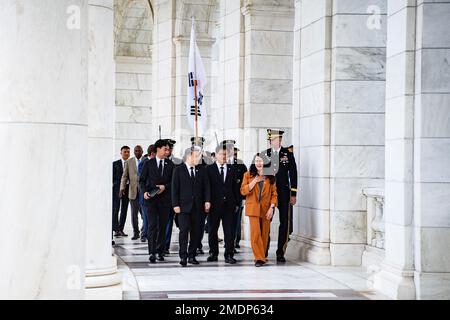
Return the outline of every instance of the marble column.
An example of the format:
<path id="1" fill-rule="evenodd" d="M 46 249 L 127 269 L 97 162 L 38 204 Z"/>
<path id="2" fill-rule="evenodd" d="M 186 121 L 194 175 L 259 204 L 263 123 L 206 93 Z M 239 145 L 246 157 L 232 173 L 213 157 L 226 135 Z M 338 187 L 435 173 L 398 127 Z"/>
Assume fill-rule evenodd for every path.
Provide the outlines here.
<path id="1" fill-rule="evenodd" d="M 373 1 L 319 0 L 296 0 L 297 21 L 296 26 L 296 45 L 294 101 L 294 133 L 300 147 L 300 188 L 299 218 L 295 220 L 296 231 L 293 237 L 294 243 L 288 253 L 319 264 L 346 265 L 360 265 L 366 242 L 366 202 L 361 190 L 366 187 L 382 187 L 384 180 L 384 107 L 386 32 L 385 23 L 386 0 Z M 375 13 L 371 13 L 370 7 L 377 7 Z"/>
<path id="2" fill-rule="evenodd" d="M 2 44 L 0 78 L 0 147 L 7 156 L 2 157 L 0 179 L 2 190 L 0 197 L 0 219 L 7 224 L 0 235 L 0 250 L 3 256 L 0 268 L 0 299 L 82 299 L 84 295 L 86 213 L 87 141 L 87 38 L 87 6 L 85 0 L 35 1 L 2 0 L 0 4 L 0 40 Z"/>
<path id="3" fill-rule="evenodd" d="M 294 231 L 286 254 L 292 258 L 297 258 L 317 264 L 324 265 L 330 264 L 330 194 L 330 133 L 331 59 L 331 0 L 297 0 L 295 4 L 295 44 L 294 69 L 293 144 L 299 152 L 298 162 L 299 166 L 299 187 L 298 202 L 294 217 Z"/>
<path id="4" fill-rule="evenodd" d="M 258 1 L 245 1 L 241 11 L 244 16 L 245 44 L 244 100 L 244 112 L 243 116 L 245 157 L 247 163 L 252 159 L 255 153 L 267 148 L 267 128 L 281 129 L 285 131 L 284 145 L 289 146 L 291 142 L 292 110 L 292 77 L 293 41 L 294 11 L 290 0 L 279 1 L 278 5 L 269 6 L 266 1 L 260 0 Z"/>
<path id="5" fill-rule="evenodd" d="M 220 141 L 227 139 L 232 139 L 236 140 L 238 147 L 244 151 L 243 145 L 244 141 L 243 136 L 244 80 L 245 66 L 245 39 L 244 18 L 241 12 L 241 6 L 240 1 L 220 1 L 220 7 L 217 34 L 217 43 L 219 54 L 217 81 L 217 88 L 214 98 L 216 103 L 212 106 L 211 119 Z M 239 157 L 244 156 L 240 153 Z"/>
<path id="6" fill-rule="evenodd" d="M 330 154 L 330 248 L 332 265 L 361 265 L 363 252 L 367 243 L 366 234 L 366 199 L 361 190 L 368 187 L 382 187 L 384 183 L 384 173 L 385 90 L 386 38 L 386 0 L 362 0 L 356 1 L 334 0 L 332 6 L 332 39 L 331 52 L 332 56 L 331 81 Z M 310 121 L 309 125 L 315 126 Z"/>
<path id="7" fill-rule="evenodd" d="M 255 154 L 268 148 L 267 133 L 267 128 L 278 129 L 285 131 L 283 146 L 291 146 L 292 108 L 293 89 L 292 82 L 294 9 L 290 0 L 283 0 L 274 5 L 268 4 L 267 1 L 258 0 L 256 1 L 244 1 L 241 10 L 244 17 L 244 30 L 245 34 L 244 43 L 245 54 L 244 59 L 245 67 L 244 71 L 243 108 L 242 120 L 243 128 L 243 160 L 249 166 Z M 271 240 L 277 242 L 279 225 L 279 216 L 277 211 L 271 225 Z M 248 218 L 244 217 L 244 233 L 249 241 L 249 233 Z M 239 79 L 240 75 L 235 69 L 231 74 L 230 78 Z"/>
<path id="8" fill-rule="evenodd" d="M 121 299 L 121 276 L 117 270 L 117 262 L 111 246 L 112 222 L 111 218 L 112 206 L 111 181 L 113 148 L 114 144 L 114 73 L 113 4 L 113 0 L 89 0 L 88 5 L 89 27 L 89 41 L 88 70 L 89 85 L 88 94 L 88 133 L 87 178 L 86 259 L 86 298 L 112 298 Z"/>
<path id="9" fill-rule="evenodd" d="M 386 196 L 385 203 L 386 257 L 383 263 L 381 272 L 376 275 L 374 283 L 376 289 L 393 298 L 402 299 L 450 299 L 450 252 L 447 247 L 450 240 L 450 219 L 448 214 L 450 206 L 450 173 L 448 164 L 450 160 L 450 120 L 449 116 L 450 70 L 448 63 L 450 59 L 450 39 L 449 34 L 450 2 L 432 2 L 419 0 L 406 2 L 388 1 L 388 47 L 386 117 Z"/>

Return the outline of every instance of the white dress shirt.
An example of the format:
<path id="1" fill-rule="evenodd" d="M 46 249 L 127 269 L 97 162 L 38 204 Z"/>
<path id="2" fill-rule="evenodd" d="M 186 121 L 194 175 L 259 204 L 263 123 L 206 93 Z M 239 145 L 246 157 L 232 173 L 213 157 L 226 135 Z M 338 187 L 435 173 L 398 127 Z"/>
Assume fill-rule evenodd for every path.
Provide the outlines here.
<path id="1" fill-rule="evenodd" d="M 227 165 L 226 163 L 222 165 L 217 161 L 216 160 L 216 164 L 218 168 L 219 172 L 220 175 L 221 171 L 221 167 L 225 168 L 224 169 L 224 182 L 226 181 L 227 173 Z"/>
<path id="2" fill-rule="evenodd" d="M 160 161 L 162 161 L 162 172 L 164 172 L 164 170 L 165 160 L 163 159 L 161 159 L 156 156 L 155 158 L 157 163 L 157 168 L 159 168 Z"/>
<path id="3" fill-rule="evenodd" d="M 193 170 L 194 176 L 195 178 L 196 173 L 195 171 L 195 166 L 191 166 L 187 163 L 185 163 L 186 166 L 188 170 L 189 174 L 190 177 L 191 173 L 191 168 L 194 168 Z"/>

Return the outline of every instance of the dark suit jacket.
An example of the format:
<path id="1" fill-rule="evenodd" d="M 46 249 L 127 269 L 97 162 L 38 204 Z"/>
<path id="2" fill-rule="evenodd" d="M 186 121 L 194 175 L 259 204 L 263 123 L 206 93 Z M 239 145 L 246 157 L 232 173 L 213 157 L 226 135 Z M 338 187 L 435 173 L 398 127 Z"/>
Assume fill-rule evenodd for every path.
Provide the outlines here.
<path id="1" fill-rule="evenodd" d="M 170 207 L 171 203 L 171 188 L 174 165 L 169 159 L 164 159 L 164 166 L 163 173 L 162 177 L 160 176 L 157 165 L 157 160 L 158 159 L 154 158 L 149 160 L 144 163 L 140 177 L 140 188 L 144 193 L 149 192 L 157 186 L 155 185 L 164 185 L 166 190 L 162 193 L 153 197 L 149 200 L 147 200 L 144 202 L 148 205 L 155 201 L 162 201 L 163 205 Z"/>
<path id="2" fill-rule="evenodd" d="M 121 180 L 123 173 L 123 167 L 122 160 L 120 159 L 114 162 L 113 163 L 113 189 L 114 195 L 118 196 L 120 189 Z"/>
<path id="3" fill-rule="evenodd" d="M 242 188 L 241 187 L 244 175 L 248 170 L 246 165 L 244 164 L 242 160 L 236 159 L 235 159 L 233 164 L 232 166 L 234 169 L 236 173 L 236 182 L 238 186 L 238 189 Z M 242 194 L 239 193 L 239 206 L 245 198 Z"/>
<path id="4" fill-rule="evenodd" d="M 238 206 L 238 202 L 240 198 L 240 186 L 236 182 L 236 170 L 231 165 L 227 164 L 227 171 L 225 180 L 224 184 L 220 175 L 220 170 L 216 163 L 209 165 L 206 168 L 207 173 L 210 184 L 211 194 L 211 199 L 212 209 L 219 208 L 224 205 L 228 207 L 234 207 Z"/>
<path id="5" fill-rule="evenodd" d="M 172 180 L 172 207 L 181 207 L 181 213 L 190 213 L 195 202 L 198 211 L 204 212 L 204 202 L 210 202 L 211 198 L 209 179 L 204 166 L 200 165 L 195 168 L 196 173 L 194 182 L 192 182 L 189 171 L 185 164 L 175 167 Z"/>

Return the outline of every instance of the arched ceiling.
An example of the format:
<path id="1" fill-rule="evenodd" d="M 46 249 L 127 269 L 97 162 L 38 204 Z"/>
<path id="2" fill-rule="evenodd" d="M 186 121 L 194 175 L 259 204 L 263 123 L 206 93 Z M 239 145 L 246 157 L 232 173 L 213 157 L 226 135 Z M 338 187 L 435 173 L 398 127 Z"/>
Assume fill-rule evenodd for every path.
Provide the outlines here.
<path id="1" fill-rule="evenodd" d="M 200 38 L 214 38 L 214 30 L 218 17 L 218 4 L 219 0 L 176 0 L 177 6 L 176 15 L 177 21 L 175 37 L 189 37 L 192 23 L 192 16 L 195 16 L 197 37 Z M 233 0 L 237 2 L 241 0 Z"/>
<path id="2" fill-rule="evenodd" d="M 114 10 L 115 54 L 117 56 L 144 57 L 151 57 L 151 51 L 153 27 L 153 8 L 151 2 L 148 0 L 115 0 L 114 5 Z"/>

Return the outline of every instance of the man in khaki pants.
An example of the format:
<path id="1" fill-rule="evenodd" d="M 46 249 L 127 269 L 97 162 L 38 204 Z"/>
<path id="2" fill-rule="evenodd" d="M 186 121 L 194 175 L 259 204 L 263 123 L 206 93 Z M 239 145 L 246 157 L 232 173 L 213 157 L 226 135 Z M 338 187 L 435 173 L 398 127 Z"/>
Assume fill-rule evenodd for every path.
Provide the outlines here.
<path id="1" fill-rule="evenodd" d="M 134 235 L 132 240 L 138 240 L 140 237 L 140 232 L 139 227 L 138 216 L 140 208 L 139 203 L 139 181 L 138 170 L 139 164 L 143 159 L 143 151 L 142 147 L 138 145 L 134 149 L 134 156 L 125 162 L 124 170 L 121 181 L 120 192 L 120 196 L 124 196 L 126 188 L 128 188 L 128 197 L 130 201 L 132 217 L 132 223 Z"/>

